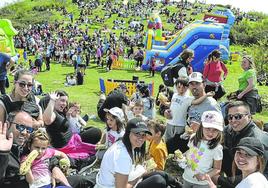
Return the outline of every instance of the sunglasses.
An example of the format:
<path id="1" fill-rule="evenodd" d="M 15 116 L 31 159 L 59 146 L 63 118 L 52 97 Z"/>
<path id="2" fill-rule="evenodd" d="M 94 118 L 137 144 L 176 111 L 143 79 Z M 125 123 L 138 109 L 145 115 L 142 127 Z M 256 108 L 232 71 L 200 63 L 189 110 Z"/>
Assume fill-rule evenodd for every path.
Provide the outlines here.
<path id="1" fill-rule="evenodd" d="M 233 118 L 236 120 L 241 120 L 243 116 L 249 115 L 247 114 L 233 114 L 235 115 L 230 114 L 227 116 L 229 121 L 232 120 L 233 120 Z"/>
<path id="2" fill-rule="evenodd" d="M 32 132 L 33 134 L 34 128 L 26 126 L 25 125 L 12 122 L 12 123 L 16 125 L 16 129 L 21 133 L 26 129 L 27 133 L 31 134 Z"/>
<path id="3" fill-rule="evenodd" d="M 136 137 L 141 138 L 142 138 L 142 139 L 146 137 L 146 133 L 143 133 L 139 132 L 141 133 L 136 133 L 132 132 Z"/>
<path id="4" fill-rule="evenodd" d="M 21 88 L 25 88 L 27 85 L 28 88 L 32 88 L 33 86 L 33 84 L 32 83 L 28 83 L 28 84 L 25 82 L 20 81 L 16 81 L 16 83 L 18 83 Z"/>

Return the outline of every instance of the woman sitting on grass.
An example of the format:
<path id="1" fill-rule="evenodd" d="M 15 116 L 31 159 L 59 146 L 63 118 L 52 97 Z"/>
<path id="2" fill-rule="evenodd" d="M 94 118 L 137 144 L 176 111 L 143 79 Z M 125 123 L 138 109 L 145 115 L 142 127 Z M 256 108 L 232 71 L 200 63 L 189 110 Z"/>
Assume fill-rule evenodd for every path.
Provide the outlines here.
<path id="1" fill-rule="evenodd" d="M 91 163 L 90 158 L 91 156 L 95 155 L 96 151 L 95 148 L 95 144 L 100 140 L 101 136 L 101 130 L 97 128 L 91 127 L 84 131 L 79 134 L 73 134 L 71 130 L 70 124 L 67 118 L 72 111 L 68 108 L 68 94 L 64 91 L 58 91 L 45 97 L 40 100 L 40 105 L 44 111 L 43 116 L 47 132 L 51 139 L 51 145 L 55 148 L 67 154 L 70 158 L 78 160 L 77 167 L 79 170 L 81 163 L 78 161 L 84 161 L 84 164 L 87 165 L 87 162 Z"/>

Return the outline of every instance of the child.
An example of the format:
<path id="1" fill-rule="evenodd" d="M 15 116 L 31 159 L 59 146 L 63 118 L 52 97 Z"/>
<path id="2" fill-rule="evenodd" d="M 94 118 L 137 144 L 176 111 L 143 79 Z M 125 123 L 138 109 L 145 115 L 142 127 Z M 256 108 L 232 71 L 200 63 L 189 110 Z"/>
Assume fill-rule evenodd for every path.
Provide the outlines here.
<path id="1" fill-rule="evenodd" d="M 222 134 L 224 121 L 221 113 L 214 111 L 207 111 L 202 114 L 200 127 L 199 128 L 195 135 L 192 136 L 188 144 L 189 149 L 186 153 L 187 164 L 188 164 L 184 171 L 183 176 L 184 181 L 183 186 L 184 188 L 189 187 L 208 187 L 208 184 L 206 180 L 208 174 L 212 178 L 220 172 L 223 155 L 223 148 L 221 144 Z"/>
<path id="2" fill-rule="evenodd" d="M 69 106 L 69 110 L 67 116 L 70 127 L 72 131 L 72 133 L 77 133 L 78 135 L 81 131 L 82 127 L 86 126 L 86 122 L 84 121 L 80 115 L 81 110 L 80 109 L 80 104 L 76 102 L 72 103 L 70 103 Z"/>
<path id="3" fill-rule="evenodd" d="M 150 95 L 150 91 L 148 85 L 143 85 L 140 89 L 140 93 L 141 99 L 143 102 L 144 108 L 143 115 L 150 119 L 151 119 L 155 118 L 156 114 L 155 109 L 154 100 Z"/>
<path id="4" fill-rule="evenodd" d="M 49 138 L 47 134 L 44 129 L 40 128 L 31 135 L 28 141 L 26 146 L 28 151 L 28 156 L 24 155 L 21 159 L 21 167 L 20 171 L 22 175 L 26 175 L 26 180 L 29 184 L 29 188 L 40 188 L 38 187 L 46 188 L 50 188 L 52 183 L 54 180 L 50 177 L 57 177 L 56 179 L 60 181 L 63 184 L 70 187 L 70 186 L 66 178 L 62 172 L 58 167 L 52 168 L 53 174 L 51 174 L 49 165 L 50 159 L 55 156 L 69 161 L 67 155 L 62 152 L 49 148 L 48 149 L 49 143 Z"/>
<path id="5" fill-rule="evenodd" d="M 150 138 L 148 153 L 149 160 L 145 161 L 146 168 L 147 172 L 142 176 L 143 180 L 139 183 L 137 187 L 150 187 L 150 185 L 154 184 L 154 187 L 163 187 L 181 188 L 181 184 L 172 176 L 166 172 L 164 171 L 165 165 L 166 160 L 168 155 L 166 145 L 163 139 L 162 138 L 164 134 L 165 130 L 165 125 L 163 121 L 159 120 L 150 120 L 147 125 L 149 130 L 152 134 Z M 163 186 L 158 186 L 156 182 L 160 183 Z"/>
<path id="6" fill-rule="evenodd" d="M 159 120 L 150 120 L 148 123 L 148 128 L 149 130 L 152 134 L 149 145 L 149 156 L 153 158 L 157 166 L 156 169 L 159 170 L 164 170 L 165 166 L 165 164 L 168 154 L 166 145 L 162 137 L 164 135 L 165 129 L 166 128 L 163 122 Z"/>
<path id="7" fill-rule="evenodd" d="M 135 101 L 133 106 L 130 106 L 130 111 L 127 111 L 127 116 L 128 120 L 129 120 L 135 117 L 139 117 L 144 121 L 146 121 L 148 118 L 142 114 L 144 109 L 143 101 L 140 99 Z"/>
<path id="8" fill-rule="evenodd" d="M 84 71 L 83 73 L 82 68 L 79 67 L 78 66 L 76 75 L 77 85 L 83 85 L 84 79 Z"/>
<path id="9" fill-rule="evenodd" d="M 139 93 L 140 88 L 144 85 L 139 83 L 137 84 L 136 85 L 136 92 L 134 92 L 130 98 L 131 103 L 132 102 L 137 102 L 135 101 L 141 99 L 140 92 Z"/>
<path id="10" fill-rule="evenodd" d="M 175 84 L 177 92 L 173 94 L 170 104 L 170 108 L 165 111 L 164 114 L 167 119 L 168 119 L 167 124 L 167 126 L 165 134 L 165 140 L 167 144 L 168 150 L 169 153 L 173 153 L 175 150 L 179 149 L 183 152 L 185 152 L 188 148 L 186 147 L 187 143 L 188 142 L 180 142 L 177 140 L 173 140 L 175 139 L 179 139 L 180 136 L 185 130 L 187 111 L 189 107 L 193 104 L 199 104 L 209 96 L 213 95 L 213 93 L 209 93 L 206 95 L 198 99 L 194 100 L 194 97 L 186 95 L 186 94 L 188 87 L 188 78 L 184 77 L 179 77 L 175 82 Z M 173 143 L 179 143 L 177 142 L 181 143 L 176 145 Z"/>
<path id="11" fill-rule="evenodd" d="M 67 75 L 66 78 L 65 86 L 72 86 L 76 85 L 76 81 L 77 82 L 75 77 L 72 75 Z"/>
<path id="12" fill-rule="evenodd" d="M 164 115 L 165 109 L 166 111 L 169 107 L 171 99 L 174 93 L 172 90 L 162 84 L 160 84 L 159 87 L 158 92 L 156 98 L 156 105 L 159 106 L 159 113 L 160 115 Z"/>
<path id="13" fill-rule="evenodd" d="M 155 72 L 156 68 L 156 61 L 154 57 L 152 57 L 152 59 L 150 63 L 150 70 L 149 68 L 150 71 L 149 72 L 150 76 L 154 77 Z"/>
<path id="14" fill-rule="evenodd" d="M 99 151 L 98 154 L 97 153 L 99 159 L 102 159 L 106 149 L 108 148 L 120 138 L 122 138 L 125 132 L 124 127 L 124 114 L 122 110 L 118 107 L 114 107 L 110 109 L 104 109 L 104 110 L 106 113 L 106 128 L 99 143 L 97 147 L 97 149 L 104 149 L 104 151 Z M 105 147 L 104 148 L 100 148 L 101 144 L 102 146 L 104 143 Z"/>

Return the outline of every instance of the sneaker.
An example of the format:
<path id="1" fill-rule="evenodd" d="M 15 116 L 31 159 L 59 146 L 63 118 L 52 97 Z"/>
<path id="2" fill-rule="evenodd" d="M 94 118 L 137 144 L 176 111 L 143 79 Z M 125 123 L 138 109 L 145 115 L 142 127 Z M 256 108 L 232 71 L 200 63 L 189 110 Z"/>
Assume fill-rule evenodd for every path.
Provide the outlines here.
<path id="1" fill-rule="evenodd" d="M 20 169 L 20 174 L 22 175 L 26 175 L 29 171 L 31 168 L 33 161 L 36 159 L 39 154 L 37 150 L 33 150 L 27 157 L 25 161 L 21 164 Z"/>

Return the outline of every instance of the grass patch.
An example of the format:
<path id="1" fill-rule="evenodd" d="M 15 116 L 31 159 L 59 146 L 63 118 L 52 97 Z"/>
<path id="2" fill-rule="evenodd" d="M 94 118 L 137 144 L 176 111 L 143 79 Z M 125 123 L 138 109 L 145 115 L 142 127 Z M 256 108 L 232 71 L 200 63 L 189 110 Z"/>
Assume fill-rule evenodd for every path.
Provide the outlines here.
<path id="1" fill-rule="evenodd" d="M 113 70 L 107 73 L 104 68 L 100 68 L 93 64 L 86 70 L 86 74 L 84 78 L 84 85 L 80 86 L 65 87 L 64 84 L 66 75 L 74 72 L 73 67 L 69 66 L 63 66 L 59 64 L 53 63 L 51 65 L 51 70 L 49 71 L 42 72 L 35 76 L 38 81 L 42 83 L 44 92 L 47 93 L 54 91 L 58 89 L 62 89 L 69 93 L 70 101 L 75 101 L 80 103 L 82 108 L 82 114 L 87 113 L 91 115 L 97 115 L 96 105 L 98 101 L 100 88 L 99 83 L 99 78 L 108 79 L 127 79 L 131 80 L 134 75 L 139 77 L 139 80 L 143 80 L 147 83 L 154 82 L 154 94 L 156 95 L 158 87 L 162 82 L 160 74 L 156 72 L 155 77 L 150 77 L 148 72 L 143 71 L 127 70 Z M 226 64 L 229 71 L 227 78 L 224 83 L 227 93 L 237 90 L 238 86 L 237 78 L 241 74 L 242 70 L 239 62 L 235 62 L 232 64 Z M 267 110 L 259 114 L 255 115 L 255 118 L 263 120 L 264 122 L 268 122 L 268 114 Z M 105 125 L 97 119 L 89 121 L 89 124 L 95 126 L 102 127 Z M 267 92 L 267 86 L 257 87 L 262 95 Z M 11 83 L 13 79 L 10 77 Z M 159 115 L 158 116 L 160 118 L 164 118 Z"/>

